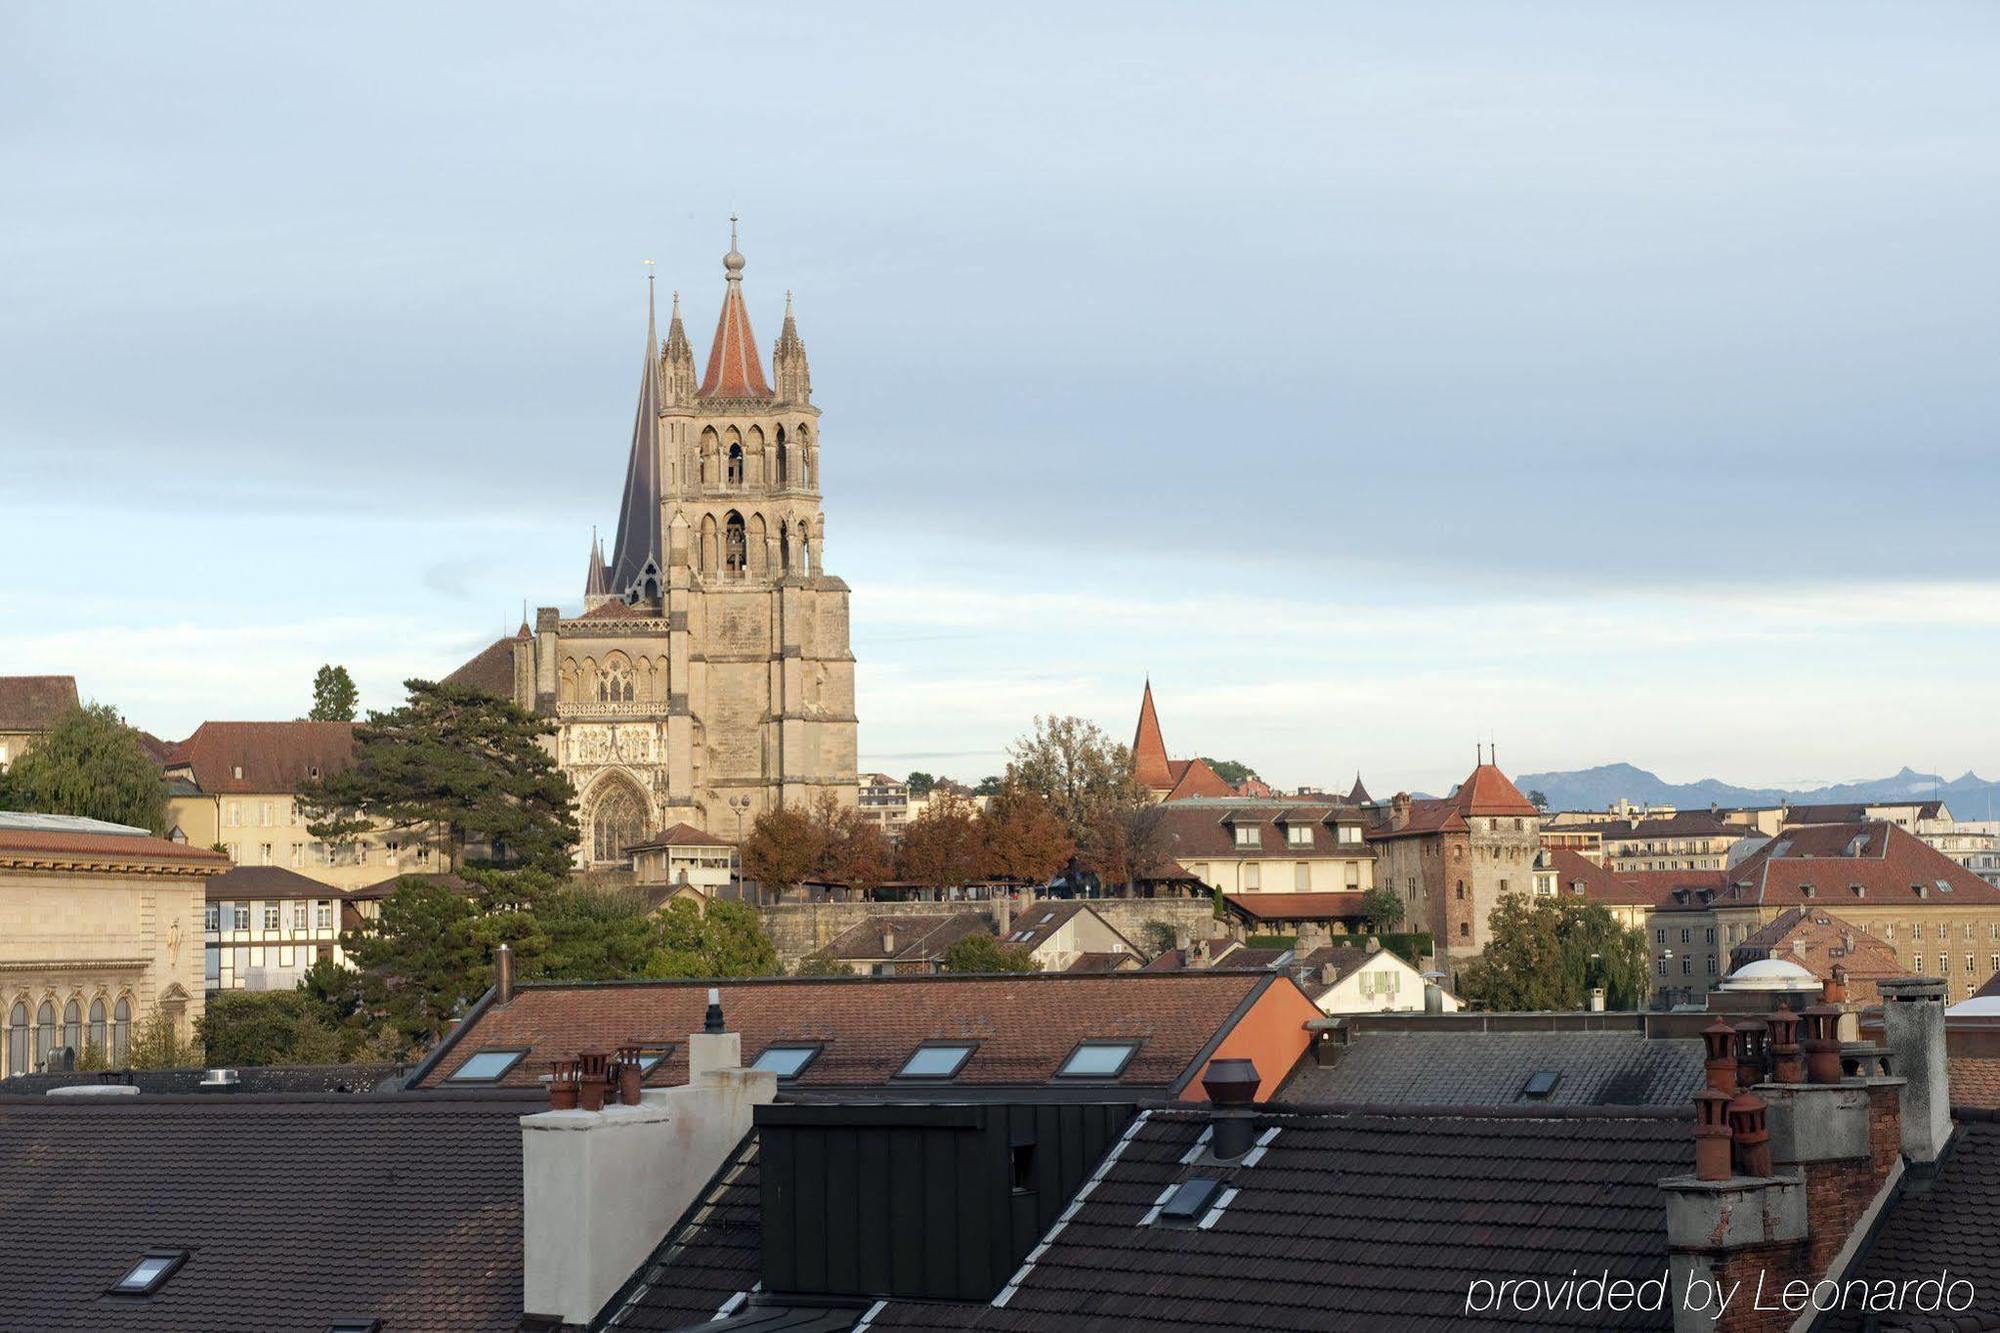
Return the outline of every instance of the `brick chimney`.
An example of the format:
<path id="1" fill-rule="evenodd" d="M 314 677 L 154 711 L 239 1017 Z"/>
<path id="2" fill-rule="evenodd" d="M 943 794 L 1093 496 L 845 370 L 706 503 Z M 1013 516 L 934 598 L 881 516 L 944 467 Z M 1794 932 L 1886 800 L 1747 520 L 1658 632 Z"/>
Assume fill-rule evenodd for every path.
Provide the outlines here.
<path id="1" fill-rule="evenodd" d="M 993 901 L 993 916 L 997 936 L 1004 940 L 1011 933 L 1012 921 L 1013 897 L 1011 890 L 1004 890 L 995 894 Z"/>
<path id="2" fill-rule="evenodd" d="M 741 1034 L 723 1030 L 718 994 L 711 989 L 708 1030 L 687 1037 L 688 1083 L 677 1087 L 642 1089 L 637 1105 L 608 1104 L 600 1110 L 550 1110 L 523 1117 L 523 1314 L 567 1325 L 587 1325 L 648 1256 L 751 1129 L 754 1107 L 775 1101 L 776 1075 L 741 1067 Z"/>
<path id="3" fill-rule="evenodd" d="M 1666 1204 L 1674 1325 L 1678 1333 L 1764 1333 L 1810 1322 L 1810 1310 L 1783 1308 L 1786 1284 L 1840 1278 L 1897 1186 L 1904 1170 L 1901 1104 L 1904 1079 L 1878 1076 L 1840 1077 L 1824 1057 L 1840 1009 L 1825 1002 L 1810 1010 L 1809 1053 L 1817 1055 L 1810 1083 L 1797 1039 L 1800 1018 L 1783 1006 L 1770 1016 L 1768 1048 L 1756 1023 L 1728 1024 L 1720 1018 L 1705 1031 L 1707 1086 L 1696 1096 L 1695 1171 L 1659 1182 Z M 1767 1048 L 1775 1081 L 1746 1082 L 1764 1077 Z M 1717 1293 L 1735 1293 L 1721 1309 Z M 1942 1055 L 1941 993 L 1938 1050 Z"/>

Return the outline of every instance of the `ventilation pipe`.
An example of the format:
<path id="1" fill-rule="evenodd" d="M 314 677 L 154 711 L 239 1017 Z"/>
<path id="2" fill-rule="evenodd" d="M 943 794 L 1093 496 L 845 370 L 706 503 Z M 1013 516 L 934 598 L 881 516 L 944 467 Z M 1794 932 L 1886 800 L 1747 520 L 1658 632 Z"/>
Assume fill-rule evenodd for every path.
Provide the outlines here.
<path id="1" fill-rule="evenodd" d="M 1219 1161 L 1232 1162 L 1244 1156 L 1252 1146 L 1255 1136 L 1255 1113 L 1249 1109 L 1256 1099 L 1261 1080 L 1253 1061 L 1245 1058 L 1212 1059 L 1203 1076 L 1202 1085 L 1212 1105 L 1210 1152 Z"/>
<path id="2" fill-rule="evenodd" d="M 510 946 L 503 942 L 496 948 L 494 956 L 494 981 L 495 1003 L 504 1004 L 514 998 L 516 981 L 515 956 Z"/>

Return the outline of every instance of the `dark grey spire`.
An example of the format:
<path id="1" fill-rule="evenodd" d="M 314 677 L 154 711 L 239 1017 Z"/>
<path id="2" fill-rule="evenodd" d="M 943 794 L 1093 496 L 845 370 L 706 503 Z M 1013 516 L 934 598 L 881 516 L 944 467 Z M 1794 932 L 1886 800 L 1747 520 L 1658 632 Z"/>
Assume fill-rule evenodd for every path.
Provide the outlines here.
<path id="1" fill-rule="evenodd" d="M 648 323 L 637 414 L 611 564 L 609 592 L 635 601 L 634 593 L 657 596 L 665 564 L 660 531 L 661 487 L 657 464 L 657 438 L 659 410 L 657 348 L 652 280 L 649 274 L 648 297 Z M 649 578 L 654 582 L 650 593 L 644 586 Z"/>
<path id="2" fill-rule="evenodd" d="M 604 596 L 609 594 L 608 574 L 603 558 L 600 544 L 594 531 L 588 568 L 585 597 Z"/>

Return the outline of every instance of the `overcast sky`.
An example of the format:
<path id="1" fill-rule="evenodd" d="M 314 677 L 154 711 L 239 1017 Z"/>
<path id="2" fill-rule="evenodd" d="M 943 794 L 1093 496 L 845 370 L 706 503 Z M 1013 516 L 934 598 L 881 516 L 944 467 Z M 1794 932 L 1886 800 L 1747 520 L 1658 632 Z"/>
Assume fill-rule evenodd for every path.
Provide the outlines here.
<path id="1" fill-rule="evenodd" d="M 824 416 L 827 567 L 852 584 L 864 767 L 981 776 L 1036 713 L 1084 713 L 1127 739 L 1150 672 L 1170 750 L 1244 759 L 1275 781 L 1445 789 L 1489 736 L 1514 772 L 1627 760 L 1674 778 L 1809 784 L 1917 768 L 1998 769 L 2000 418 L 2000 9 L 1979 3 L 1086 5 L 92 6 L 3 3 L 0 42 L 0 673 L 59 672 L 169 738 L 208 718 L 298 716 L 319 662 L 349 664 L 370 707 L 392 706 L 404 676 L 444 674 L 537 605 L 579 603 L 591 528 L 614 526 L 643 337 L 643 259 L 681 291 L 700 358 L 714 327 L 730 209 L 741 211 L 751 313 L 766 353 L 792 288 Z"/>

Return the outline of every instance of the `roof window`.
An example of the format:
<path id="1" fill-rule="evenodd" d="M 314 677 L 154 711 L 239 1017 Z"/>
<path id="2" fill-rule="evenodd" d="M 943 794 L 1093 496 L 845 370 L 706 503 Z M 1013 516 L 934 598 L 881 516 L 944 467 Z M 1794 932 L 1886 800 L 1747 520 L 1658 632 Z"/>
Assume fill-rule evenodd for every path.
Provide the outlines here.
<path id="1" fill-rule="evenodd" d="M 382 1321 L 378 1319 L 357 1319 L 338 1319 L 329 1325 L 327 1333 L 379 1333 L 383 1326 Z"/>
<path id="2" fill-rule="evenodd" d="M 1037 927 L 1046 925 L 1055 919 L 1055 913 L 1051 911 L 1043 914 L 1037 923 Z"/>
<path id="3" fill-rule="evenodd" d="M 1205 1209 L 1220 1189 L 1220 1181 L 1210 1177 L 1193 1177 L 1175 1186 L 1160 1207 L 1160 1219 L 1168 1221 L 1191 1222 Z"/>
<path id="4" fill-rule="evenodd" d="M 107 1294 L 131 1297 L 146 1297 L 156 1293 L 187 1259 L 189 1253 L 184 1250 L 169 1251 L 158 1250 L 146 1252 L 110 1289 Z"/>
<path id="5" fill-rule="evenodd" d="M 898 1072 L 897 1077 L 919 1079 L 949 1079 L 957 1075 L 976 1048 L 976 1044 L 968 1042 L 924 1043 L 913 1053 Z"/>
<path id="6" fill-rule="evenodd" d="M 671 1055 L 676 1047 L 673 1043 L 642 1047 L 637 1062 L 642 1076 L 648 1074 L 664 1059 Z"/>
<path id="7" fill-rule="evenodd" d="M 1542 1070 L 1531 1073 L 1522 1086 L 1520 1097 L 1524 1099 L 1546 1099 L 1551 1095 L 1559 1084 L 1561 1075 L 1556 1071 Z"/>
<path id="8" fill-rule="evenodd" d="M 1935 884 L 1940 893 L 1948 893 L 1952 892 L 1952 884 L 1947 880 L 1941 878 L 1934 881 Z"/>
<path id="9" fill-rule="evenodd" d="M 1121 1074 L 1138 1049 L 1138 1041 L 1084 1041 L 1074 1048 L 1057 1072 L 1059 1078 L 1116 1078 Z"/>
<path id="10" fill-rule="evenodd" d="M 489 1049 L 474 1053 L 449 1074 L 445 1081 L 449 1083 L 495 1082 L 513 1068 L 527 1053 L 525 1049 Z"/>
<path id="11" fill-rule="evenodd" d="M 756 1070 L 772 1072 L 781 1080 L 795 1079 L 811 1064 L 821 1049 L 818 1044 L 794 1044 L 769 1045 L 757 1058 L 751 1067 Z"/>

